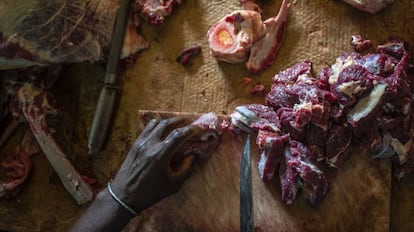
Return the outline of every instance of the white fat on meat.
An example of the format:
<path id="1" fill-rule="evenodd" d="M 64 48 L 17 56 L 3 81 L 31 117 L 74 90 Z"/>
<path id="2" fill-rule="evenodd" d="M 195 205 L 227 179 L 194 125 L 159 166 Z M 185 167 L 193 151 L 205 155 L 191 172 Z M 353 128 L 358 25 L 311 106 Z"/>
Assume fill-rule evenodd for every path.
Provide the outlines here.
<path id="1" fill-rule="evenodd" d="M 365 97 L 358 101 L 358 102 L 355 106 L 348 114 L 349 119 L 352 121 L 356 122 L 368 116 L 371 111 L 373 111 L 380 102 L 385 92 L 387 86 L 384 84 L 377 84 L 368 96 Z"/>
<path id="2" fill-rule="evenodd" d="M 342 0 L 345 2 L 362 11 L 368 12 L 374 14 L 376 13 L 385 7 L 389 4 L 394 2 L 394 0 Z"/>

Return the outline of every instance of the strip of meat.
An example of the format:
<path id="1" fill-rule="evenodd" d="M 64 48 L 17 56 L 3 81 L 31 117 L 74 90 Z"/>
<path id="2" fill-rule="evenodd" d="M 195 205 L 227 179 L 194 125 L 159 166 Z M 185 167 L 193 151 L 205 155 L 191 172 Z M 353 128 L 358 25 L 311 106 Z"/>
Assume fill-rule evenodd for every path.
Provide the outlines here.
<path id="1" fill-rule="evenodd" d="M 264 130 L 259 130 L 256 140 L 256 143 L 261 151 L 260 158 L 258 164 L 258 168 L 261 179 L 266 182 L 273 180 L 275 172 L 279 166 L 281 158 L 283 157 L 284 148 L 286 143 L 290 137 L 286 134 L 282 135 Z"/>
<path id="2" fill-rule="evenodd" d="M 289 0 L 283 0 L 281 7 L 277 16 L 268 19 L 263 22 L 266 34 L 263 38 L 258 41 L 254 43 L 251 49 L 249 58 L 246 64 L 247 69 L 252 73 L 256 73 L 265 69 L 269 67 L 275 60 L 279 50 L 285 37 L 286 29 L 287 25 L 287 21 L 289 10 L 290 5 Z"/>
<path id="3" fill-rule="evenodd" d="M 40 147 L 54 169 L 57 173 L 66 189 L 74 198 L 78 204 L 83 204 L 92 200 L 94 196 L 93 192 L 88 185 L 67 159 L 66 156 L 53 138 L 51 132 L 46 123 L 46 117 L 48 113 L 56 113 L 49 103 L 46 92 L 39 89 L 28 83 L 26 83 L 18 90 L 18 98 L 20 102 L 23 114 L 29 124 L 30 128 Z"/>

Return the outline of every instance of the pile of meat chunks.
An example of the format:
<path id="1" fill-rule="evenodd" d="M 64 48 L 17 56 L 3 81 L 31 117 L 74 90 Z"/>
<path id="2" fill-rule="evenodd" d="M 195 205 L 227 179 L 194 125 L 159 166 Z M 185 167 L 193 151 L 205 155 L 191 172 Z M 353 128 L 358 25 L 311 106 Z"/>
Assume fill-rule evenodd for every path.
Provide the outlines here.
<path id="1" fill-rule="evenodd" d="M 300 189 L 312 205 L 323 199 L 328 190 L 328 182 L 323 170 L 322 163 L 334 167 L 340 167 L 354 148 L 362 149 L 374 158 L 391 158 L 393 165 L 393 174 L 400 179 L 412 170 L 414 155 L 412 121 L 412 88 L 405 72 L 408 56 L 403 43 L 396 40 L 391 40 L 377 47 L 376 52 L 364 55 L 356 52 L 343 54 L 336 59 L 336 63 L 321 70 L 316 78 L 311 71 L 311 62 L 306 60 L 274 75 L 271 90 L 266 97 L 264 104 L 238 105 L 232 115 L 232 124 L 234 128 L 257 132 L 257 144 L 261 152 L 261 157 L 258 165 L 261 178 L 267 182 L 279 176 L 282 191 L 282 201 L 290 205 L 295 199 Z"/>

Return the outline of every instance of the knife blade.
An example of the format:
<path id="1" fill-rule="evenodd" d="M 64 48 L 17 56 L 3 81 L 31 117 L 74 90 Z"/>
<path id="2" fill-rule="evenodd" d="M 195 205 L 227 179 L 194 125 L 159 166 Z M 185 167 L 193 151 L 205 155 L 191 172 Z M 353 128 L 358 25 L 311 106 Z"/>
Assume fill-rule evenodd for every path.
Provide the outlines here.
<path id="1" fill-rule="evenodd" d="M 119 69 L 119 63 L 122 50 L 130 6 L 132 2 L 131 0 L 121 0 L 115 21 L 111 43 L 108 61 L 105 74 L 104 86 L 102 88 L 95 110 L 88 142 L 88 152 L 90 156 L 94 156 L 100 153 L 106 139 L 111 119 L 113 114 L 116 97 L 119 90 L 118 82 L 120 82 L 118 73 Z"/>
<path id="2" fill-rule="evenodd" d="M 251 168 L 250 145 L 250 134 L 248 134 L 245 142 L 243 151 L 242 156 L 240 170 L 240 232 L 252 232 L 254 223 L 253 218 L 253 207 L 252 184 Z"/>

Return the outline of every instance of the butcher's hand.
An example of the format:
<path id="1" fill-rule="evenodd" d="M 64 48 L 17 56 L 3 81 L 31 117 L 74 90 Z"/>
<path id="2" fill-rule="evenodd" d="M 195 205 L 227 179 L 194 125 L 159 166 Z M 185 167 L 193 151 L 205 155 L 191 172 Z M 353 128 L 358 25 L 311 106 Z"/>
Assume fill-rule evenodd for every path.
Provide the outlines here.
<path id="1" fill-rule="evenodd" d="M 202 129 L 193 125 L 177 128 L 183 123 L 183 119 L 171 118 L 163 120 L 152 119 L 131 147 L 125 159 L 115 177 L 111 182 L 111 188 L 113 193 L 125 204 L 138 213 L 150 206 L 158 202 L 162 199 L 178 191 L 181 186 L 191 173 L 194 156 L 186 156 L 179 166 L 174 165 L 174 170 L 170 166 L 170 161 L 180 145 L 191 137 L 202 133 Z M 93 203 L 72 228 L 72 231 L 119 231 L 135 216 L 119 203 L 111 196 L 108 188 L 100 192 Z"/>
<path id="2" fill-rule="evenodd" d="M 200 127 L 191 125 L 172 130 L 182 122 L 182 119 L 172 118 L 160 121 L 155 119 L 150 122 L 139 137 L 134 143 L 120 169 L 112 182 L 113 191 L 126 203 L 134 208 L 135 210 L 140 211 L 168 196 L 178 191 L 180 187 L 190 174 L 192 168 L 193 156 L 187 156 L 183 161 L 178 169 L 171 170 L 170 162 L 178 147 L 189 138 L 201 132 Z"/>

